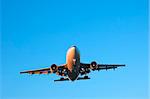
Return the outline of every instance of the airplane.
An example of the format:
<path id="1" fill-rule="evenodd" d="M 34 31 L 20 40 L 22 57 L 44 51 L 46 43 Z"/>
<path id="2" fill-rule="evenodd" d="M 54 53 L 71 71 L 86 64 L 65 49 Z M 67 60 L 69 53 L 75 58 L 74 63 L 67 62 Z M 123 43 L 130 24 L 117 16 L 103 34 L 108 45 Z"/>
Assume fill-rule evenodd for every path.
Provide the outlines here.
<path id="1" fill-rule="evenodd" d="M 35 70 L 31 70 L 20 72 L 20 74 L 26 73 L 31 74 L 48 74 L 53 73 L 58 75 L 62 77 L 61 78 L 57 80 L 54 80 L 54 82 L 57 81 L 69 81 L 82 80 L 91 79 L 86 75 L 88 74 L 92 71 L 96 71 L 96 70 L 98 71 L 103 70 L 114 69 L 118 67 L 125 66 L 125 64 L 97 64 L 97 62 L 95 61 L 90 62 L 92 63 L 84 63 L 80 62 L 80 54 L 78 49 L 77 46 L 73 46 L 69 48 L 66 55 L 66 64 L 60 65 L 53 64 L 48 68 L 39 69 Z M 84 78 L 83 76 L 84 74 Z"/>

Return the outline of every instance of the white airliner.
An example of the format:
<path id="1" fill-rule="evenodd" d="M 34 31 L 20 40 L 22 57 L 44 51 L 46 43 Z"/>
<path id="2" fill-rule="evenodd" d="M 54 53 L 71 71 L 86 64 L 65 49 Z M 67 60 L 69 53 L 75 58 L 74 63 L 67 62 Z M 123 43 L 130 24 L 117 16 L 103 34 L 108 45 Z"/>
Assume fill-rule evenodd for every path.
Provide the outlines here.
<path id="1" fill-rule="evenodd" d="M 45 74 L 54 73 L 60 76 L 62 76 L 60 79 L 56 80 L 53 81 L 64 81 L 69 80 L 73 81 L 78 80 L 90 79 L 87 75 L 91 70 L 94 71 L 99 70 L 97 71 L 101 70 L 114 69 L 121 66 L 125 66 L 125 64 L 98 64 L 94 61 L 88 64 L 89 63 L 84 63 L 80 62 L 80 54 L 78 48 L 76 46 L 72 46 L 72 47 L 68 49 L 66 56 L 66 64 L 61 65 L 57 66 L 56 64 L 52 64 L 51 67 L 47 68 L 40 69 L 34 70 L 32 70 L 20 72 L 22 75 L 22 73 L 37 74 Z M 81 75 L 85 75 L 84 77 Z M 79 76 L 80 74 L 80 78 Z"/>

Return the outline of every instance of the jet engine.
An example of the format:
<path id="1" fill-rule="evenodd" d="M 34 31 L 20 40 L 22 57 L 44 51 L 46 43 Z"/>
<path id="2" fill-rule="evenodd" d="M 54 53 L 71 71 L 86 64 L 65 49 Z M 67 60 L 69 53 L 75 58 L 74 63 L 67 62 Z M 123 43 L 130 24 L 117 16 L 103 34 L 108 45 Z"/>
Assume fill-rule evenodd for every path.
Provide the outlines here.
<path id="1" fill-rule="evenodd" d="M 90 68 L 94 71 L 95 69 L 96 71 L 98 67 L 96 62 L 94 60 L 92 63 L 91 61 Z"/>
<path id="2" fill-rule="evenodd" d="M 56 64 L 52 64 L 51 67 L 52 72 L 55 73 L 57 72 L 57 65 Z"/>

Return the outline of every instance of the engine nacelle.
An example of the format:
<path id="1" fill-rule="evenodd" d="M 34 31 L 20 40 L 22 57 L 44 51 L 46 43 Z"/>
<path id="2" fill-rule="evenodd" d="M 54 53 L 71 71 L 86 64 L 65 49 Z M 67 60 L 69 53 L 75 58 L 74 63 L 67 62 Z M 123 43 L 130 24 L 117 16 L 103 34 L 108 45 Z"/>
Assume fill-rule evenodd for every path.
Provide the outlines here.
<path id="1" fill-rule="evenodd" d="M 98 67 L 96 62 L 94 61 L 92 62 L 91 63 L 90 68 L 93 70 L 97 70 Z"/>
<path id="2" fill-rule="evenodd" d="M 52 64 L 51 67 L 50 67 L 53 73 L 56 73 L 58 68 L 56 64 Z"/>

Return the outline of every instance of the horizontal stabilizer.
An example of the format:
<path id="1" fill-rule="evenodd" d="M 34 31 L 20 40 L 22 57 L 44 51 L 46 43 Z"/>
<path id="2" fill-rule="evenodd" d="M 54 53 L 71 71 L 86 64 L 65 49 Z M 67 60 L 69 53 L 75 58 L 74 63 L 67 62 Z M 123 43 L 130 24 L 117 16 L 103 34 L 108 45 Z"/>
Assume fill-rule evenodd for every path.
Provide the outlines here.
<path id="1" fill-rule="evenodd" d="M 83 76 L 85 77 L 78 77 L 77 81 L 78 80 L 84 80 L 91 79 L 87 76 Z"/>
<path id="2" fill-rule="evenodd" d="M 77 80 L 84 80 L 91 79 L 87 76 L 83 76 L 85 77 L 78 77 Z M 57 80 L 54 80 L 54 82 L 61 81 L 69 81 L 69 79 L 67 78 L 61 78 Z"/>
<path id="3" fill-rule="evenodd" d="M 54 82 L 59 81 L 69 81 L 69 79 L 67 78 L 61 78 L 57 80 L 54 80 Z"/>

